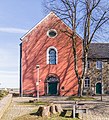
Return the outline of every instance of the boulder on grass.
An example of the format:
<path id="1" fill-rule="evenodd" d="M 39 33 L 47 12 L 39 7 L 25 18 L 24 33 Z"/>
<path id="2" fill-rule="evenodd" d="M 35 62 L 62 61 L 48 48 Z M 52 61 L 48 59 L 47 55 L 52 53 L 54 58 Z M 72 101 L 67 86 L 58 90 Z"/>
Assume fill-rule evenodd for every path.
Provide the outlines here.
<path id="1" fill-rule="evenodd" d="M 49 107 L 50 106 L 45 106 L 44 108 L 43 106 L 42 117 L 44 116 L 49 117 L 50 116 Z"/>
<path id="2" fill-rule="evenodd" d="M 57 113 L 55 107 L 55 105 L 51 105 L 50 108 L 50 113 L 55 114 Z"/>
<path id="3" fill-rule="evenodd" d="M 40 116 L 44 117 L 44 116 L 48 117 L 50 114 L 49 110 L 49 106 L 40 106 L 37 112 L 37 115 Z"/>
<path id="4" fill-rule="evenodd" d="M 55 104 L 55 108 L 56 112 L 60 113 L 64 111 L 63 110 L 60 104 L 57 104 L 56 106 Z"/>

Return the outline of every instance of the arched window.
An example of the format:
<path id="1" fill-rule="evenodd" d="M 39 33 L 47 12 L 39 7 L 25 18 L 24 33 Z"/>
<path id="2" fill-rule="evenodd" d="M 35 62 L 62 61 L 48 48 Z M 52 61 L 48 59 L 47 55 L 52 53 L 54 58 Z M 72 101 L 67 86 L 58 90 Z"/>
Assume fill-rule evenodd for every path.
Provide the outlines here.
<path id="1" fill-rule="evenodd" d="M 56 51 L 54 49 L 50 49 L 49 52 L 49 64 L 56 64 Z"/>
<path id="2" fill-rule="evenodd" d="M 49 47 L 47 50 L 47 64 L 57 64 L 57 49 L 54 47 Z"/>

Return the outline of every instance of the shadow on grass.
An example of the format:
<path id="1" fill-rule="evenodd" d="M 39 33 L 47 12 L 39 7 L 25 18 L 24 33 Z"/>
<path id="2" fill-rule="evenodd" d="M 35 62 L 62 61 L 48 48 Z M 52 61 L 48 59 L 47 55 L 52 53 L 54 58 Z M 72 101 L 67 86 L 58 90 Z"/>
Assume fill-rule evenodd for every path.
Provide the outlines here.
<path id="1" fill-rule="evenodd" d="M 61 114 L 58 116 L 65 117 L 65 118 L 73 118 L 72 110 L 71 112 L 68 112 L 68 114 L 67 114 L 67 110 L 63 110 L 63 112 L 61 112 Z M 76 113 L 75 117 L 78 118 L 78 113 Z M 66 114 L 67 114 L 67 115 Z"/>
<path id="2" fill-rule="evenodd" d="M 64 118 L 68 119 L 68 120 L 73 118 L 72 112 L 70 110 L 70 112 L 65 110 L 59 114 L 54 115 L 52 114 L 50 115 L 51 119 L 52 117 L 55 118 Z M 30 113 L 29 115 L 40 117 L 39 116 L 41 117 L 40 112 L 37 111 L 37 112 Z M 78 114 L 76 114 L 75 117 L 78 118 Z"/>
<path id="3" fill-rule="evenodd" d="M 30 113 L 30 115 L 38 116 L 40 115 L 36 112 L 37 113 Z"/>

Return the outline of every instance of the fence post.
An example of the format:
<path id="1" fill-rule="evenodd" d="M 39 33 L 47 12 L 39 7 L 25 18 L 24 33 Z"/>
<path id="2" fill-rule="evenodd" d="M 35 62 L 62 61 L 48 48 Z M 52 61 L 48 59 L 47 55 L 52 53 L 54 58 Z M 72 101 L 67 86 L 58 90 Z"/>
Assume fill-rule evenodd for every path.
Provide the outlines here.
<path id="1" fill-rule="evenodd" d="M 75 107 L 75 103 L 73 106 L 73 118 L 75 118 L 75 111 L 76 113 Z"/>

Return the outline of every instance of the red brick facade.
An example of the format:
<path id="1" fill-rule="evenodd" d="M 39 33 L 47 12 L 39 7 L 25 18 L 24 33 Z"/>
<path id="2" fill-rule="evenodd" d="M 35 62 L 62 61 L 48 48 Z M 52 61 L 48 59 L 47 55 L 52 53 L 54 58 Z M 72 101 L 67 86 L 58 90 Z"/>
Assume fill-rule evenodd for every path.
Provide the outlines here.
<path id="1" fill-rule="evenodd" d="M 61 19 L 54 14 L 55 13 L 51 13 L 38 24 L 20 40 L 22 40 L 22 49 L 21 54 L 22 52 L 21 63 L 21 92 L 22 90 L 23 94 L 28 95 L 33 94 L 31 95 L 36 95 L 37 88 L 36 84 L 37 76 L 36 64 L 40 66 L 39 71 L 39 81 L 40 79 L 39 87 L 39 91 L 40 95 L 45 95 L 49 94 L 49 87 L 50 87 L 47 80 L 49 78 L 47 77 L 53 76 L 57 78 L 58 80 L 56 87 L 57 87 L 57 91 L 56 95 L 64 96 L 68 96 L 77 94 L 78 88 L 78 83 L 74 70 L 74 66 L 72 48 L 72 42 L 70 38 L 61 31 L 63 30 L 68 30 L 71 32 L 72 32 L 68 26 L 66 26 L 64 22 L 60 20 Z M 47 50 L 49 47 L 53 47 L 57 49 L 57 64 L 53 65 L 47 63 Z M 82 43 L 81 39 L 77 36 L 77 49 L 79 58 L 78 61 L 79 70 L 81 73 L 82 65 L 82 59 L 81 61 L 82 53 Z M 53 38 L 51 38 L 48 36 L 47 35 L 47 31 L 51 29 L 55 29 L 57 32 L 57 36 Z"/>

